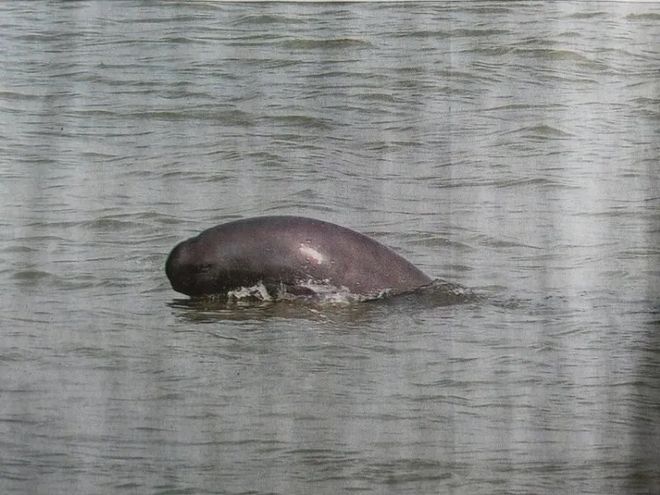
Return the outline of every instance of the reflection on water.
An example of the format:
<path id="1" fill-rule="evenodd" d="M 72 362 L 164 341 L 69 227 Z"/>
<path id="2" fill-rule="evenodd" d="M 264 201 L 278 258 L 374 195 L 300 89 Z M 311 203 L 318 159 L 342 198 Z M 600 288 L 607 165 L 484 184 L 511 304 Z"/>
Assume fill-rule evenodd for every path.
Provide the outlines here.
<path id="1" fill-rule="evenodd" d="M 653 3 L 561 2 L 549 4 L 500 2 L 371 4 L 199 3 L 78 2 L 47 5 L 18 1 L 0 4 L 4 64 L 0 79 L 0 266 L 2 341 L 0 345 L 0 492 L 5 493 L 334 493 L 357 490 L 381 493 L 660 493 L 658 328 L 660 217 L 658 45 L 660 9 Z M 264 214 L 307 215 L 356 229 L 392 247 L 439 282 L 427 290 L 362 304 L 319 304 L 313 301 L 237 304 L 177 299 L 162 270 L 173 244 L 217 223 Z"/>

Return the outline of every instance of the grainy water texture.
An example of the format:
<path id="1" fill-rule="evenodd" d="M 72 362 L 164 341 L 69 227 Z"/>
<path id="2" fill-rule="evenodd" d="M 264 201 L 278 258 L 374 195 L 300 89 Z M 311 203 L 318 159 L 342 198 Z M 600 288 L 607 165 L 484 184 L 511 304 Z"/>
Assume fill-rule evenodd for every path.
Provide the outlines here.
<path id="1" fill-rule="evenodd" d="M 351 492 L 401 494 L 659 494 L 660 483 L 660 4 L 624 2 L 465 2 L 331 4 L 104 1 L 68 2 L 0 2 L 0 492 L 4 494 L 205 494 L 334 494 Z M 188 305 L 171 289 L 163 270 L 168 251 L 178 242 L 218 223 L 263 214 L 305 215 L 345 225 L 389 245 L 430 275 L 472 288 L 480 297 L 463 304 L 435 305 L 412 298 L 359 304 Z"/>

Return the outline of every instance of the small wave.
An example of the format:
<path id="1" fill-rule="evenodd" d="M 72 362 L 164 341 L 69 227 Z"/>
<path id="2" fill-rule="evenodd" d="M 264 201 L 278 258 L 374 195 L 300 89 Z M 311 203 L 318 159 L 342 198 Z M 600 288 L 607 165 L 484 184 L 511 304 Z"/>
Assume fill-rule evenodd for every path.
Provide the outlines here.
<path id="1" fill-rule="evenodd" d="M 54 273 L 37 268 L 25 268 L 13 272 L 10 276 L 16 286 L 24 289 L 41 288 L 51 289 L 57 291 L 76 291 L 90 288 L 95 286 L 95 278 L 91 276 L 83 274 L 74 274 L 64 275 Z"/>
<path id="2" fill-rule="evenodd" d="M 208 41 L 203 39 L 181 36 L 166 36 L 158 41 L 159 43 L 174 44 L 172 45 L 179 44 L 202 44 L 211 43 Z"/>
<path id="3" fill-rule="evenodd" d="M 451 33 L 447 31 L 439 30 L 415 30 L 413 31 L 404 31 L 391 34 L 395 38 L 422 38 L 441 39 L 445 39 L 451 37 Z"/>
<path id="4" fill-rule="evenodd" d="M 478 4 L 474 7 L 467 3 L 465 8 L 467 12 L 472 12 L 480 14 L 508 14 L 512 12 L 511 8 L 503 6 L 490 6 L 492 5 L 484 6 Z"/>
<path id="5" fill-rule="evenodd" d="M 605 12 L 598 11 L 596 12 L 579 12 L 568 15 L 566 18 L 571 19 L 589 19 L 606 16 L 608 14 Z"/>
<path id="6" fill-rule="evenodd" d="M 342 49 L 353 48 L 372 47 L 373 45 L 367 41 L 350 38 L 343 38 L 339 39 L 297 39 L 282 41 L 277 44 L 283 47 L 291 49 Z"/>
<path id="7" fill-rule="evenodd" d="M 627 20 L 643 20 L 660 21 L 660 13 L 650 12 L 646 13 L 636 13 L 628 14 L 626 17 Z"/>
<path id="8" fill-rule="evenodd" d="M 527 56 L 541 60 L 554 61 L 567 61 L 577 63 L 590 64 L 594 64 L 595 62 L 589 58 L 575 51 L 565 49 L 543 48 L 534 46 L 529 48 L 521 47 L 514 48 L 513 52 L 520 55 Z M 529 43 L 535 43 L 537 40 L 533 40 Z"/>
<path id="9" fill-rule="evenodd" d="M 53 279 L 56 277 L 54 275 L 48 272 L 40 270 L 32 269 L 28 269 L 15 272 L 12 276 L 13 279 L 22 283 L 26 285 L 35 285 L 41 282 L 46 279 Z"/>
<path id="10" fill-rule="evenodd" d="M 498 188 L 507 188 L 527 186 L 542 186 L 548 188 L 563 188 L 567 186 L 556 181 L 541 177 L 529 177 L 527 178 L 518 178 L 498 181 L 492 185 Z"/>
<path id="11" fill-rule="evenodd" d="M 38 252 L 38 249 L 25 245 L 10 245 L 0 249 L 0 252 L 9 254 L 18 253 L 16 254 L 31 253 Z"/>
<path id="12" fill-rule="evenodd" d="M 456 29 L 451 31 L 450 37 L 479 37 L 500 36 L 510 34 L 510 30 L 494 29 L 468 29 L 465 28 L 461 29 Z"/>
<path id="13" fill-rule="evenodd" d="M 480 299 L 479 295 L 471 289 L 459 284 L 441 279 L 434 279 L 431 284 L 423 287 L 404 295 L 403 299 L 412 299 L 412 302 L 418 305 L 421 304 L 432 307 L 439 306 L 447 306 L 451 305 L 464 304 L 477 301 Z"/>
<path id="14" fill-rule="evenodd" d="M 527 103 L 515 103 L 513 104 L 507 104 L 488 107 L 481 110 L 483 112 L 503 112 L 512 111 L 516 112 L 525 111 L 543 111 L 562 110 L 567 108 L 566 105 L 559 103 L 537 103 L 533 104 Z"/>
<path id="15" fill-rule="evenodd" d="M 209 108 L 200 108 L 196 108 L 183 110 L 169 110 L 165 109 L 159 110 L 133 112 L 126 115 L 127 117 L 145 120 L 149 120 L 170 122 L 187 121 L 220 122 L 225 126 L 249 127 L 255 124 L 251 114 L 237 110 L 220 110 Z"/>
<path id="16" fill-rule="evenodd" d="M 239 16 L 232 24 L 237 26 L 244 25 L 257 25 L 280 24 L 297 24 L 304 23 L 304 20 L 281 15 L 267 14 L 258 14 L 256 15 L 247 15 Z"/>
<path id="17" fill-rule="evenodd" d="M 558 128 L 543 124 L 538 124 L 540 125 L 527 126 L 504 133 L 501 135 L 512 134 L 519 135 L 524 138 L 531 140 L 551 140 L 568 139 L 574 136 L 573 135 Z"/>
<path id="18" fill-rule="evenodd" d="M 141 222 L 136 222 L 127 215 L 108 215 L 97 218 L 79 223 L 85 228 L 92 231 L 105 232 L 114 232 L 125 231 L 134 229 L 143 228 L 144 224 Z"/>
<path id="19" fill-rule="evenodd" d="M 264 118 L 270 123 L 276 125 L 296 127 L 316 129 L 323 130 L 332 128 L 332 123 L 328 119 L 324 119 L 311 116 L 291 114 L 292 115 L 271 116 Z"/>

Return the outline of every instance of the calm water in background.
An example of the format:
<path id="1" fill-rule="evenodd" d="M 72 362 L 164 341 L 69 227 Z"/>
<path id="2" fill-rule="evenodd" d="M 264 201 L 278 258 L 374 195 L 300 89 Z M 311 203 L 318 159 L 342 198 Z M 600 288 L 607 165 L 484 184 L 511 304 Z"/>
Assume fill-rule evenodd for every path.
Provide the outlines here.
<path id="1" fill-rule="evenodd" d="M 660 493 L 660 37 L 660 6 L 647 3 L 527 2 L 368 4 L 227 4 L 204 2 L 0 3 L 0 379 L 0 492 L 5 493 L 470 493 Z M 473 287 L 485 300 L 435 308 L 412 301 L 319 308 L 283 304 L 222 310 L 182 307 L 163 274 L 164 258 L 175 243 L 223 220 L 277 213 L 318 217 L 360 230 L 391 246 L 432 275 Z"/>

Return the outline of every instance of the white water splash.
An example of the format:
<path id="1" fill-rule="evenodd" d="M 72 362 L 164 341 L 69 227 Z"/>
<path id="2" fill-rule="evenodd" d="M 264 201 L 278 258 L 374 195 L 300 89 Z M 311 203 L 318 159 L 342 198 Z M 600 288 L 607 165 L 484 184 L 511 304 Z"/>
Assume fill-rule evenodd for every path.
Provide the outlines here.
<path id="1" fill-rule="evenodd" d="M 345 286 L 336 286 L 327 279 L 323 280 L 309 280 L 299 282 L 293 287 L 282 284 L 267 287 L 262 281 L 248 287 L 239 287 L 226 293 L 226 302 L 230 304 L 250 304 L 269 303 L 278 301 L 301 302 L 311 302 L 315 304 L 342 305 L 348 305 L 358 302 L 373 300 L 387 299 L 397 294 L 391 289 L 385 289 L 370 295 L 356 294 L 352 292 Z M 436 279 L 429 285 L 403 294 L 408 296 L 416 294 L 419 299 L 430 297 L 443 304 L 469 301 L 473 300 L 476 296 L 471 289 L 440 279 Z M 221 296 L 208 296 L 214 300 Z"/>
<path id="2" fill-rule="evenodd" d="M 240 302 L 244 301 L 269 302 L 274 300 L 263 283 L 261 281 L 254 285 L 249 287 L 241 287 L 227 292 L 227 302 Z"/>

